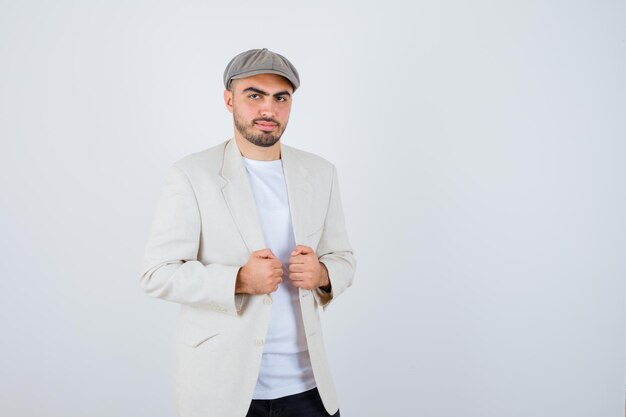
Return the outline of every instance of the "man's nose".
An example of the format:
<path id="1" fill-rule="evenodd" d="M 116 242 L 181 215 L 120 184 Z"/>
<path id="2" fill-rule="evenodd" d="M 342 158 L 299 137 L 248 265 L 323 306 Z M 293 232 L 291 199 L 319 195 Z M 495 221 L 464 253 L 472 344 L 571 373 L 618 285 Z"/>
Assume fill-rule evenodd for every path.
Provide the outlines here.
<path id="1" fill-rule="evenodd" d="M 264 117 L 273 117 L 275 114 L 275 104 L 270 100 L 266 100 L 262 105 L 260 109 L 261 116 Z"/>

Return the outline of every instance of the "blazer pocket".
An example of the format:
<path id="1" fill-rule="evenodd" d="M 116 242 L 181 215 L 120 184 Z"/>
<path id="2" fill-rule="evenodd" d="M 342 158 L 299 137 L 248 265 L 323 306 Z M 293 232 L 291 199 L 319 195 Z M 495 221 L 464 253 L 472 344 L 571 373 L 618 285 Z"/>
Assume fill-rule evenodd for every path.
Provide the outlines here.
<path id="1" fill-rule="evenodd" d="M 193 348 L 195 348 L 205 343 L 211 342 L 214 344 L 216 336 L 220 334 L 219 332 L 199 326 L 189 322 L 179 322 L 177 330 L 177 341 Z"/>

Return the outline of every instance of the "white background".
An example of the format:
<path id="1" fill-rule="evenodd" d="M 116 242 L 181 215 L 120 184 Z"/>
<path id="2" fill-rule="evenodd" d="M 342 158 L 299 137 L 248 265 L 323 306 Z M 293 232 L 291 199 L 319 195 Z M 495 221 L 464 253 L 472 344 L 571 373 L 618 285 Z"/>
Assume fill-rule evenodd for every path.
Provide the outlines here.
<path id="1" fill-rule="evenodd" d="M 266 47 L 285 55 L 300 69 L 302 83 L 283 142 L 324 156 L 337 165 L 347 223 L 359 265 L 354 284 L 323 316 L 327 346 L 345 417 L 623 417 L 626 367 L 626 6 L 623 1 L 475 1 L 402 2 L 188 1 L 0 1 L 0 125 L 1 149 L 0 414 L 4 416 L 173 417 L 172 374 L 176 305 L 147 297 L 138 286 L 141 261 L 157 200 L 169 165 L 181 157 L 219 143 L 232 135 L 231 119 L 222 102 L 222 72 L 229 59 L 245 49 Z"/>

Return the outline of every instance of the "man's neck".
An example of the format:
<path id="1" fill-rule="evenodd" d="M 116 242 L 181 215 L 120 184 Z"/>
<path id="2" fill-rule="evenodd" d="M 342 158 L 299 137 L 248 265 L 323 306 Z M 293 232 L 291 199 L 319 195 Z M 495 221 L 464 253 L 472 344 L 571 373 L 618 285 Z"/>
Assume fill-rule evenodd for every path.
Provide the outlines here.
<path id="1" fill-rule="evenodd" d="M 243 156 L 249 159 L 267 161 L 280 159 L 280 139 L 273 145 L 269 147 L 263 147 L 255 145 L 239 135 L 235 135 L 235 139 L 240 152 Z"/>

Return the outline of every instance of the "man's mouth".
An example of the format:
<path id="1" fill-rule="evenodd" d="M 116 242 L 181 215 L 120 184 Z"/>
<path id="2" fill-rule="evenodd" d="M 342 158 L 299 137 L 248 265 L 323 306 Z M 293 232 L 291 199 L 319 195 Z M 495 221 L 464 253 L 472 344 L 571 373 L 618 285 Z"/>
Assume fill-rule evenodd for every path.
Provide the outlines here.
<path id="1" fill-rule="evenodd" d="M 255 121 L 255 126 L 264 131 L 271 131 L 275 130 L 278 126 L 278 124 L 273 122 L 263 121 Z"/>

